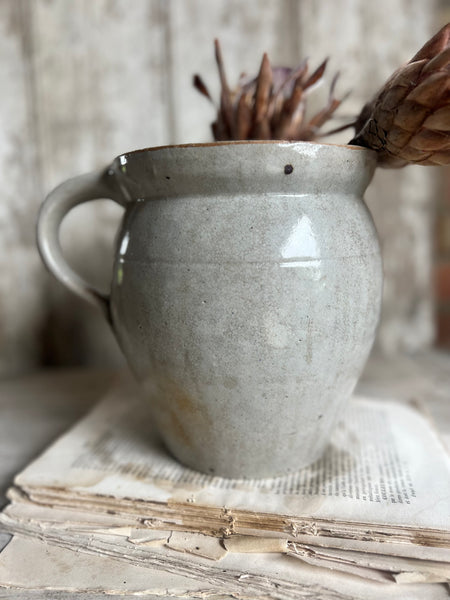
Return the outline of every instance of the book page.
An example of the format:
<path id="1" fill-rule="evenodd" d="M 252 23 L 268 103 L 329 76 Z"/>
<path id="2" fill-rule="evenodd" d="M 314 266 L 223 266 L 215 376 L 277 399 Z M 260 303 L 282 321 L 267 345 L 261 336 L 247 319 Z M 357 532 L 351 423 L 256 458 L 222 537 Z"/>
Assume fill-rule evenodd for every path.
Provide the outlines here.
<path id="1" fill-rule="evenodd" d="M 7 547 L 0 555 L 0 587 L 13 588 L 18 590 L 65 591 L 91 593 L 122 595 L 141 595 L 153 594 L 163 597 L 184 597 L 188 594 L 210 593 L 215 590 L 206 583 L 155 568 L 139 566 L 105 556 L 94 556 L 49 544 L 36 539 L 19 536 L 15 536 Z"/>
<path id="2" fill-rule="evenodd" d="M 34 538 L 15 536 L 10 544 L 0 556 L 0 586 L 21 588 L 68 589 L 80 591 L 91 591 L 93 582 L 106 593 L 123 593 L 128 590 L 137 595 L 152 594 L 165 596 L 200 598 L 229 595 L 234 598 L 259 598 L 293 600 L 300 598 L 340 600 L 378 600 L 382 598 L 400 600 L 439 600 L 448 598 L 448 590 L 445 584 L 396 585 L 393 580 L 382 576 L 375 582 L 363 577 L 313 566 L 298 558 L 281 554 L 249 554 L 229 553 L 219 562 L 165 548 L 153 548 L 151 558 L 143 548 L 133 548 L 123 539 L 110 539 L 106 536 L 92 536 L 92 546 L 82 539 L 73 537 L 71 541 L 58 538 L 44 542 Z"/>
<path id="3" fill-rule="evenodd" d="M 52 493 L 97 498 L 101 496 L 185 506 L 190 512 L 210 507 L 325 520 L 346 523 L 381 524 L 398 527 L 400 534 L 403 527 L 435 530 L 436 535 L 442 534 L 445 546 L 450 543 L 450 476 L 449 459 L 439 439 L 427 421 L 421 414 L 407 406 L 393 402 L 354 398 L 333 435 L 325 455 L 313 465 L 288 476 L 261 480 L 230 480 L 199 473 L 182 466 L 166 452 L 154 431 L 146 405 L 133 389 L 118 390 L 108 397 L 90 414 L 60 439 L 16 478 L 17 485 L 33 492 L 46 490 Z"/>
<path id="4" fill-rule="evenodd" d="M 67 534 L 88 535 L 88 546 L 92 545 L 92 535 L 103 534 L 126 537 L 134 543 L 152 547 L 164 545 L 170 536 L 179 534 L 186 537 L 196 553 L 200 552 L 205 556 L 205 548 L 194 539 L 209 540 L 215 552 L 217 544 L 229 551 L 243 553 L 291 552 L 303 547 L 314 548 L 314 556 L 322 558 L 322 554 L 336 554 L 347 559 L 352 555 L 362 557 L 361 566 L 366 566 L 370 556 L 373 563 L 385 556 L 389 566 L 388 570 L 401 572 L 404 568 L 406 556 L 410 565 L 414 565 L 416 571 L 428 571 L 427 566 L 435 573 L 435 565 L 440 566 L 437 572 L 441 577 L 444 572 L 450 577 L 450 549 L 430 546 L 426 547 L 409 544 L 393 544 L 388 538 L 381 544 L 366 540 L 357 542 L 351 539 L 328 538 L 320 536 L 297 536 L 294 541 L 290 541 L 282 534 L 265 536 L 262 532 L 258 536 L 236 535 L 221 540 L 217 537 L 205 536 L 196 532 L 174 531 L 142 527 L 140 519 L 124 518 L 109 514 L 48 506 L 33 503 L 23 498 L 16 498 L 0 515 L 0 524 L 11 533 L 26 533 L 30 535 L 49 535 L 66 538 Z"/>

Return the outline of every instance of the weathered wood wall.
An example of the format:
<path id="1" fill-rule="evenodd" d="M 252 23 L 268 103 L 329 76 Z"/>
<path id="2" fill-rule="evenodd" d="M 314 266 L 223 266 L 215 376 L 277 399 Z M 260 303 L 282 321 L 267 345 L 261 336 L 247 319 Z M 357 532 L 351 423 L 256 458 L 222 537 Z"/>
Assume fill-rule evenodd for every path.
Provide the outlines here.
<path id="1" fill-rule="evenodd" d="M 2 195 L 0 206 L 0 374 L 4 375 L 45 363 L 84 363 L 113 364 L 121 360 L 110 331 L 98 313 L 72 296 L 46 274 L 35 251 L 34 229 L 37 210 L 45 194 L 57 183 L 70 176 L 102 166 L 120 152 L 139 147 L 208 140 L 213 110 L 191 87 L 191 73 L 200 71 L 213 90 L 218 90 L 212 47 L 212 37 L 220 37 L 230 78 L 235 80 L 241 71 L 256 72 L 263 51 L 268 50 L 273 63 L 294 65 L 308 55 L 313 65 L 331 55 L 330 72 L 341 70 L 340 91 L 354 90 L 343 113 L 355 113 L 394 68 L 411 56 L 437 26 L 435 1 L 409 0 L 335 0 L 86 0 L 0 0 L 0 171 Z M 403 172 L 378 172 L 368 197 L 383 244 L 386 277 L 384 313 L 379 333 L 378 347 L 390 352 L 427 346 L 433 337 L 430 273 L 431 251 L 431 209 L 436 171 L 412 167 Z M 64 225 L 62 236 L 70 260 L 83 275 L 107 288 L 111 263 L 111 246 L 121 210 L 104 201 L 75 210 Z M 348 133 L 335 141 L 348 141 Z"/>

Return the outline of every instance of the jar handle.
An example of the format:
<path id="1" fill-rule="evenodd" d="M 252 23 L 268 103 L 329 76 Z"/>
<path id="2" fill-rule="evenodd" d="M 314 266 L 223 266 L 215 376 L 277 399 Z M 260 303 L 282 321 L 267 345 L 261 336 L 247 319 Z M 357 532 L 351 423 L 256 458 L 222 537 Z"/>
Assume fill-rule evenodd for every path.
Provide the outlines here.
<path id="1" fill-rule="evenodd" d="M 110 320 L 110 303 L 109 296 L 102 293 L 89 284 L 70 267 L 64 258 L 59 238 L 59 232 L 62 221 L 70 210 L 80 204 L 94 200 L 108 198 L 121 205 L 125 204 L 123 198 L 113 184 L 113 171 L 103 170 L 85 174 L 69 179 L 54 189 L 47 197 L 40 210 L 37 225 L 37 244 L 42 259 L 47 269 L 69 289 L 100 309 L 107 319 Z"/>

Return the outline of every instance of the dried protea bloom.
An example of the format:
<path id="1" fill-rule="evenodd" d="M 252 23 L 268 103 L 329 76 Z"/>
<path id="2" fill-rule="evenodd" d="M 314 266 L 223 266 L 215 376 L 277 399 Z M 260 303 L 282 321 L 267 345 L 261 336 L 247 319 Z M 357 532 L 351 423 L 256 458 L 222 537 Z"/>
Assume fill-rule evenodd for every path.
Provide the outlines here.
<path id="1" fill-rule="evenodd" d="M 272 67 L 266 54 L 264 54 L 258 76 L 252 79 L 242 75 L 235 90 L 229 87 L 226 76 L 219 42 L 215 40 L 215 53 L 221 84 L 221 95 L 216 120 L 212 125 L 214 140 L 268 140 L 272 139 L 287 140 L 312 140 L 316 138 L 322 125 L 329 120 L 342 101 L 334 98 L 334 91 L 338 74 L 333 78 L 327 104 L 311 118 L 305 119 L 306 99 L 315 84 L 322 80 L 326 67 L 327 61 L 323 62 L 312 74 L 308 74 L 308 65 L 306 60 L 296 69 Z M 194 86 L 212 102 L 211 95 L 199 75 L 194 75 Z"/>
<path id="2" fill-rule="evenodd" d="M 406 65 L 395 72 L 376 95 L 373 100 L 364 107 L 356 123 L 356 136 L 349 142 L 377 150 L 380 165 L 388 167 L 401 167 L 409 163 L 428 165 L 439 165 L 450 164 L 450 24 L 447 24 L 431 39 L 422 48 Z"/>

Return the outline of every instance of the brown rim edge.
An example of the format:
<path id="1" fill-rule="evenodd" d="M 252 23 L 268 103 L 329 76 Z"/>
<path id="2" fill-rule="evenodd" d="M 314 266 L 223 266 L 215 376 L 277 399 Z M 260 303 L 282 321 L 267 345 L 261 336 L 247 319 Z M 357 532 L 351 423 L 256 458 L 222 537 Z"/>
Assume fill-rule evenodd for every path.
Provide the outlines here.
<path id="1" fill-rule="evenodd" d="M 246 145 L 284 145 L 288 146 L 299 145 L 305 145 L 328 146 L 345 148 L 351 150 L 362 150 L 372 152 L 376 152 L 373 150 L 362 146 L 345 144 L 338 144 L 327 142 L 296 141 L 282 140 L 234 140 L 232 141 L 221 141 L 202 143 L 171 144 L 159 146 L 143 148 L 130 151 L 120 154 L 115 158 L 126 157 L 145 152 L 152 152 L 166 149 L 215 147 L 219 146 Z"/>

